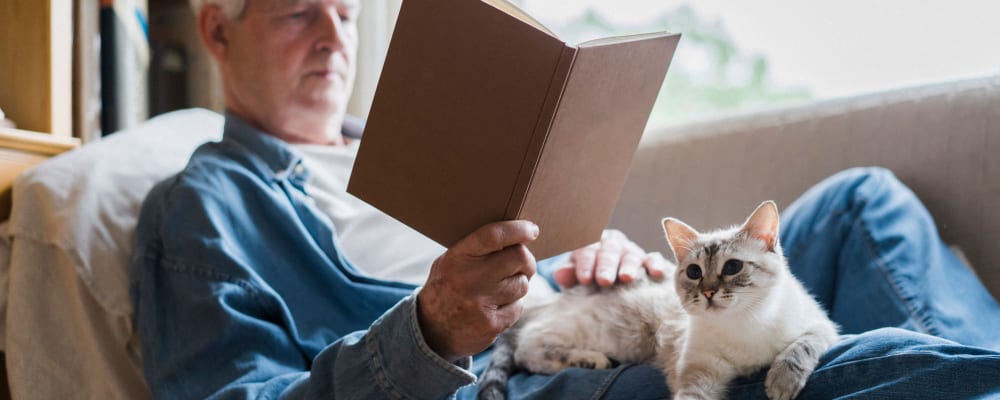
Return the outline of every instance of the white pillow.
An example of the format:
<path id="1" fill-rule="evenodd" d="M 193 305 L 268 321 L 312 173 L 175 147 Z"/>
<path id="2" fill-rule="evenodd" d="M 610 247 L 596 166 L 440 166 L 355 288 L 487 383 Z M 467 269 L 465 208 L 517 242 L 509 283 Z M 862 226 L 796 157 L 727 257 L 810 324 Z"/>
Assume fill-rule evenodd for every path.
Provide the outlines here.
<path id="1" fill-rule="evenodd" d="M 132 307 L 129 291 L 128 267 L 135 227 L 142 201 L 154 184 L 181 170 L 196 147 L 204 142 L 221 139 L 223 116 L 201 108 L 171 112 L 49 160 L 21 174 L 14 183 L 9 232 L 13 238 L 24 237 L 52 246 L 70 255 L 79 276 L 103 308 L 120 315 L 132 315 Z"/>

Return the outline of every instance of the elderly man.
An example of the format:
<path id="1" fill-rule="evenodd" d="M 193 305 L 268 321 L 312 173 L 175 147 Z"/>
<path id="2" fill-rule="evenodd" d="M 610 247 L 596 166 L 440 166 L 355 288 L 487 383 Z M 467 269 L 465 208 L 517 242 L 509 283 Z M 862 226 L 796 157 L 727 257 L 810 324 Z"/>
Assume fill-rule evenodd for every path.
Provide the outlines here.
<path id="1" fill-rule="evenodd" d="M 209 0 L 195 3 L 200 37 L 221 70 L 227 110 L 223 141 L 200 146 L 182 172 L 156 186 L 145 200 L 137 231 L 131 272 L 144 371 L 154 398 L 277 398 L 430 399 L 474 395 L 475 370 L 483 365 L 472 360 L 521 315 L 519 300 L 526 294 L 537 264 L 525 245 L 544 233 L 529 221 L 501 221 L 480 228 L 446 250 L 345 193 L 344 189 L 358 142 L 342 134 L 346 103 L 352 86 L 360 0 Z M 974 367 L 956 387 L 976 395 L 990 390 L 973 378 L 1000 372 L 999 355 L 985 350 L 974 351 L 940 339 L 897 331 L 879 331 L 848 340 L 826 356 L 803 395 L 827 397 L 864 390 L 890 390 L 965 366 Z M 628 283 L 644 274 L 662 278 L 667 262 L 657 253 L 645 253 L 619 232 L 608 232 L 602 241 L 561 258 L 541 261 L 537 265 L 561 285 Z M 892 177 L 877 170 L 838 177 L 800 202 L 783 239 L 801 254 L 851 248 L 845 238 L 818 236 L 803 231 L 856 197 L 856 189 L 887 181 L 871 195 L 906 199 L 891 206 L 919 213 L 919 205 Z M 513 397 L 564 398 L 668 396 L 661 374 L 650 367 L 625 367 L 602 371 L 573 370 L 550 377 L 519 375 L 510 385 Z M 983 292 L 935 237 L 914 239 L 950 264 L 944 271 L 977 296 Z M 917 317 L 909 314 L 898 316 L 882 309 L 883 318 L 856 329 L 904 325 Z M 962 316 L 951 327 L 934 332 L 951 339 L 975 338 Z M 998 314 L 996 304 L 976 296 L 967 309 L 990 318 Z M 858 281 L 821 273 L 812 285 L 848 287 Z M 763 395 L 760 377 L 752 377 L 733 394 Z M 879 358 L 886 352 L 904 353 L 920 345 L 922 358 Z M 861 205 L 857 206 L 858 219 L 880 210 Z M 833 261 L 815 262 L 816 270 L 834 270 Z M 956 352 L 969 357 L 956 365 L 948 362 Z M 856 372 L 862 375 L 850 386 L 844 382 Z M 945 297 L 956 294 L 943 289 L 932 294 Z M 994 321 L 974 333 L 1000 326 Z M 881 298 L 874 305 L 895 304 Z M 934 229 L 924 223 L 921 233 Z M 874 279 L 859 273 L 857 280 Z"/>
<path id="2" fill-rule="evenodd" d="M 443 397 L 476 379 L 468 370 L 471 356 L 486 349 L 500 332 L 515 322 L 521 313 L 520 298 L 525 295 L 537 265 L 524 245 L 542 234 L 530 221 L 505 221 L 481 227 L 447 251 L 344 193 L 343 186 L 357 144 L 340 133 L 354 76 L 359 0 L 255 0 L 247 2 L 220 1 L 197 7 L 199 35 L 221 70 L 227 108 L 224 141 L 199 148 L 185 171 L 158 186 L 149 194 L 140 219 L 133 265 L 137 283 L 135 297 L 147 378 L 153 393 L 198 398 L 211 395 L 341 394 L 355 399 L 385 396 Z M 573 253 L 572 271 L 559 273 L 565 283 L 597 281 L 605 285 L 633 279 L 646 270 L 661 277 L 665 261 L 658 253 L 646 254 L 619 233 L 610 231 L 602 242 Z M 410 296 L 417 283 L 424 283 L 418 294 Z"/>

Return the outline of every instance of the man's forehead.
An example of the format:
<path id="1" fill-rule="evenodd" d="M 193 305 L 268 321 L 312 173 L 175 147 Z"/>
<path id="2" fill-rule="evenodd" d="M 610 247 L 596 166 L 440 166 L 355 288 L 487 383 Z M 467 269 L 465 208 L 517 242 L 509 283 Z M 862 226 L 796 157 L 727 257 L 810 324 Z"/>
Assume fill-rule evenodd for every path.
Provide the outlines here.
<path id="1" fill-rule="evenodd" d="M 291 7 L 303 4 L 318 3 L 329 3 L 339 7 L 345 7 L 351 9 L 355 9 L 360 7 L 360 0 L 252 0 L 251 3 L 256 3 L 266 9 L 277 9 Z"/>

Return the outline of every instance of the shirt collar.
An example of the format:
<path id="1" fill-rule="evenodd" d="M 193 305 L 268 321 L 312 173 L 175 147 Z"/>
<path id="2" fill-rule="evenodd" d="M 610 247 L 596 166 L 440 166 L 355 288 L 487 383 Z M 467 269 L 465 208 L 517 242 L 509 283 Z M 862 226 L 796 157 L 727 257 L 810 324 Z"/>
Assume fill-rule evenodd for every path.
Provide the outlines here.
<path id="1" fill-rule="evenodd" d="M 300 175 L 305 172 L 301 165 L 302 156 L 295 151 L 284 141 L 257 128 L 237 115 L 227 111 L 224 115 L 225 119 L 223 131 L 223 141 L 231 140 L 244 147 L 266 165 L 266 169 L 278 178 L 282 178 L 291 175 Z"/>

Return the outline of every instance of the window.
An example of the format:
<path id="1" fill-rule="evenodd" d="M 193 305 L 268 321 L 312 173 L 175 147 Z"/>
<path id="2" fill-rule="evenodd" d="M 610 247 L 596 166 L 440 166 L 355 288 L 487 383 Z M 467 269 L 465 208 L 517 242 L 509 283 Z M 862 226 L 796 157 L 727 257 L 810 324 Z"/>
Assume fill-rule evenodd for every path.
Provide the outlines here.
<path id="1" fill-rule="evenodd" d="M 764 0 L 749 2 L 722 0 L 578 0 L 571 2 L 544 0 L 522 0 L 522 7 L 571 44 L 601 36 L 663 30 L 684 34 L 652 116 L 650 126 L 676 123 L 721 114 L 861 94 L 906 86 L 1000 73 L 1000 53 L 997 49 L 1000 26 L 995 20 L 1000 13 L 1000 3 L 977 0 L 930 0 L 917 2 L 906 0 L 844 0 L 820 2 L 792 0 Z"/>
<path id="2" fill-rule="evenodd" d="M 907 86 L 1000 73 L 999 25 L 994 21 L 1000 13 L 1000 2 L 977 0 L 881 0 L 843 0 L 822 2 L 794 0 L 762 0 L 750 2 L 725 0 L 515 0 L 517 4 L 571 44 L 599 37 L 665 30 L 684 34 L 650 120 L 650 126 L 680 123 L 724 114 L 862 94 Z M 358 81 L 351 112 L 366 116 L 400 0 L 367 0 L 363 10 L 361 40 Z"/>

